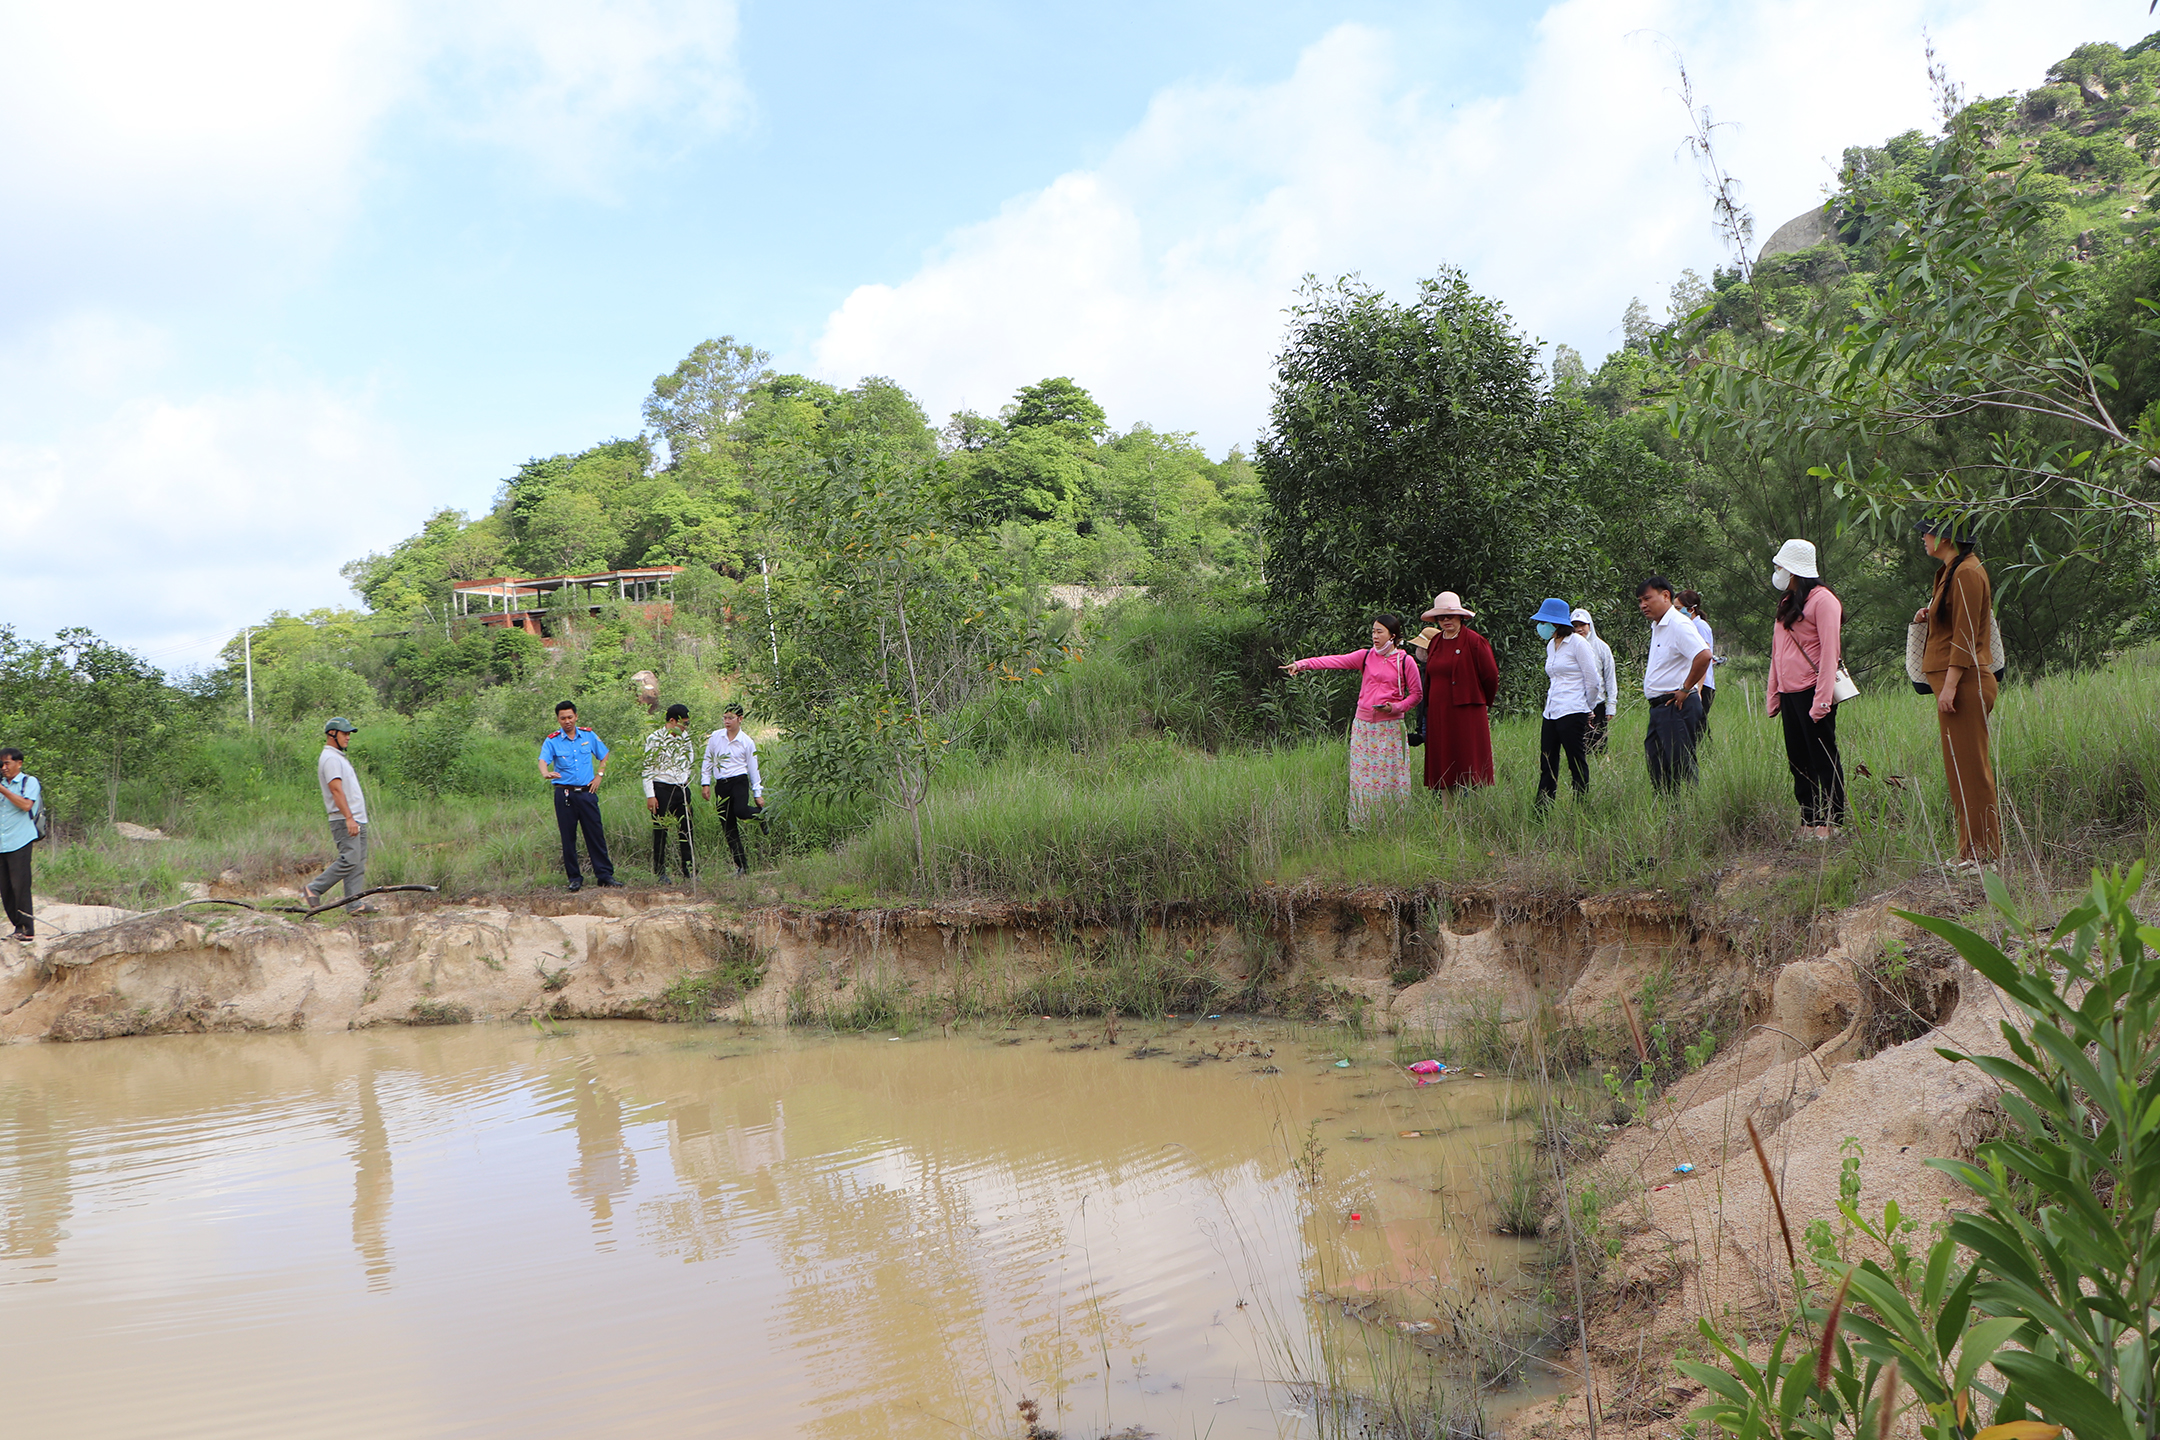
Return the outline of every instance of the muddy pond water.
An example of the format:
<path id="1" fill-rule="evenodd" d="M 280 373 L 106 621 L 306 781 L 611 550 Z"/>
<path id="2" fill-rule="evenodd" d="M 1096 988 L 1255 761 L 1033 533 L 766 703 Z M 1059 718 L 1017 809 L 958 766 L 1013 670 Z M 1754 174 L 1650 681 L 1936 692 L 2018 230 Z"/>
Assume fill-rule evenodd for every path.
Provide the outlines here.
<path id="1" fill-rule="evenodd" d="M 1347 1049 L 1337 1033 L 1225 1020 L 1145 1024 L 1063 1021 L 900 1039 L 616 1023 L 275 1035 L 180 1036 L 0 1049 L 0 1422 L 9 1436 L 1016 1436 L 1023 1398 L 1064 1435 L 1275 1436 L 1317 1434 L 1310 1381 L 1399 1382 L 1460 1323 L 1503 1329 L 1537 1299 L 1530 1244 L 1492 1234 L 1491 1177 L 1526 1139 L 1521 1088 L 1468 1077 L 1420 1087 L 1379 1047 Z"/>

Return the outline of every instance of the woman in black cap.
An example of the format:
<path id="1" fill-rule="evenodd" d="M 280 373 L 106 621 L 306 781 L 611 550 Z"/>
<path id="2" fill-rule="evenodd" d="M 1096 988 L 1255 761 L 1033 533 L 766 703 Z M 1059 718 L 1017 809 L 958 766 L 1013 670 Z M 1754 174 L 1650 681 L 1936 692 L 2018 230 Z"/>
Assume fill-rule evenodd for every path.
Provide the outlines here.
<path id="1" fill-rule="evenodd" d="M 1960 869 L 1974 869 L 1999 855 L 2002 839 L 1989 746 L 1988 719 L 1998 695 L 1991 644 L 1992 588 L 1987 572 L 1973 553 L 1974 545 L 1955 521 L 1928 519 L 1920 526 L 1923 547 L 1941 566 L 1934 580 L 1930 605 L 1914 614 L 1914 623 L 1928 626 L 1921 669 L 1935 694 L 1939 733 L 1949 789 L 1958 824 Z"/>

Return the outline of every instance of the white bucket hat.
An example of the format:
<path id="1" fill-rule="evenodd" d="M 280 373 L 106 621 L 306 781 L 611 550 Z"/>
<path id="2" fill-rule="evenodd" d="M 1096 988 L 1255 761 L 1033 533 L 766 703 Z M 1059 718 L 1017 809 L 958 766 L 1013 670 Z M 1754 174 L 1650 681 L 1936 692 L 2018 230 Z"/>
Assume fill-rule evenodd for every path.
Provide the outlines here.
<path id="1" fill-rule="evenodd" d="M 1444 591 L 1436 596 L 1432 607 L 1419 618 L 1429 620 L 1451 615 L 1469 618 L 1474 617 L 1475 613 L 1464 606 L 1456 592 Z"/>
<path id="2" fill-rule="evenodd" d="M 1774 565 L 1796 576 L 1813 579 L 1820 579 L 1815 546 L 1811 542 L 1796 538 L 1785 541 L 1774 557 Z"/>

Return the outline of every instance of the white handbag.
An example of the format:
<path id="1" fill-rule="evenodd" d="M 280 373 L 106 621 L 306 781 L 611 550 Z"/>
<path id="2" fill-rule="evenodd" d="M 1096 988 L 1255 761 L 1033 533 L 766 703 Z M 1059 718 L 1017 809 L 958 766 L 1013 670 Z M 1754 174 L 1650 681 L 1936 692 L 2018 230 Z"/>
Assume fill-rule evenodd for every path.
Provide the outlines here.
<path id="1" fill-rule="evenodd" d="M 1933 694 L 1922 667 L 1928 630 L 1926 622 L 1915 622 L 1908 625 L 1905 671 L 1917 694 Z M 2006 663 L 1999 618 L 1990 612 L 1990 668 L 1999 680 L 2005 675 Z"/>
<path id="2" fill-rule="evenodd" d="M 1841 664 L 1836 673 L 1833 688 L 1833 703 L 1840 703 L 1858 698 L 1860 690 L 1846 667 Z"/>

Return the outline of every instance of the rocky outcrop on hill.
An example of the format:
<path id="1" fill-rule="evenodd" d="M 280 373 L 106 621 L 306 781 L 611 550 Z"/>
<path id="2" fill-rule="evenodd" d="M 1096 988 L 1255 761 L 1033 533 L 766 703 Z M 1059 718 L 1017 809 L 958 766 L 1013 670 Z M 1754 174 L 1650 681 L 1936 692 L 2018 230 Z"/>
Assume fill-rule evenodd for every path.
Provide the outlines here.
<path id="1" fill-rule="evenodd" d="M 1762 245 L 1757 260 L 1758 265 L 1777 255 L 1808 249 L 1832 239 L 1835 233 L 1825 206 L 1818 205 L 1781 224 Z"/>

